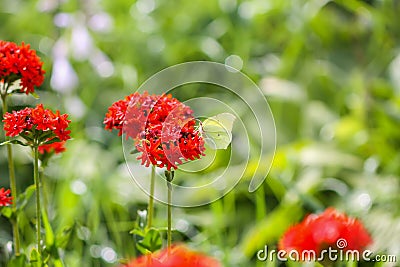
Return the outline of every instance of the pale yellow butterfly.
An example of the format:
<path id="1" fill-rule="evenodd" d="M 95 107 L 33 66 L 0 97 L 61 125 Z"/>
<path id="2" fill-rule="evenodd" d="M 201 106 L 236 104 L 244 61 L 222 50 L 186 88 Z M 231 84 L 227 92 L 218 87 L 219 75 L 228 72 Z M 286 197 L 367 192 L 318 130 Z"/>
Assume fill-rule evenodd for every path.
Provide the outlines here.
<path id="1" fill-rule="evenodd" d="M 204 140 L 209 147 L 213 149 L 226 149 L 232 141 L 232 132 L 233 124 L 236 118 L 233 114 L 227 113 L 222 113 L 211 117 L 205 120 L 201 125 L 201 129 L 203 136 L 205 136 Z"/>

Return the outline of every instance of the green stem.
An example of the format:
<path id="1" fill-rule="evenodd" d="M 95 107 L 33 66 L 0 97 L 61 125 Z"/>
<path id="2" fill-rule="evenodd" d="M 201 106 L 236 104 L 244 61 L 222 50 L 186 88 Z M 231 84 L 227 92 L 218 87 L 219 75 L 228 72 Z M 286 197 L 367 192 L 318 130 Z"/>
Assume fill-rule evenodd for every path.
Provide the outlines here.
<path id="1" fill-rule="evenodd" d="M 48 186 L 48 182 L 47 184 L 44 178 L 44 172 L 43 161 L 39 170 L 39 182 L 41 186 L 42 192 L 42 197 L 44 209 L 43 209 L 46 213 L 47 216 L 49 213 L 49 204 L 48 191 L 49 193 Z"/>
<path id="2" fill-rule="evenodd" d="M 148 215 L 147 228 L 151 228 L 153 220 L 154 212 L 154 199 L 155 181 L 155 167 L 153 164 L 151 171 L 150 190 L 149 200 L 148 209 Z"/>
<path id="3" fill-rule="evenodd" d="M 357 261 L 353 260 L 348 260 L 346 263 L 346 267 L 357 267 L 358 265 Z"/>
<path id="4" fill-rule="evenodd" d="M 172 187 L 171 182 L 167 182 L 168 192 L 168 198 L 167 202 L 168 208 L 168 225 L 167 236 L 168 254 L 170 253 L 170 249 L 172 242 L 172 204 L 171 206 L 172 198 Z"/>
<path id="5" fill-rule="evenodd" d="M 226 214 L 225 218 L 225 222 L 222 220 L 224 224 L 222 225 L 228 226 L 226 222 L 228 217 L 229 218 L 237 218 L 236 209 L 236 194 L 235 190 L 233 190 L 223 198 L 223 214 L 225 213 Z M 236 244 L 237 242 L 237 237 L 238 233 L 234 227 L 227 227 L 227 234 L 228 234 L 227 238 L 228 244 Z M 230 255 L 229 250 L 226 251 L 226 255 Z"/>
<path id="6" fill-rule="evenodd" d="M 13 197 L 14 200 L 12 204 L 12 208 L 14 213 L 15 214 L 17 207 L 17 191 L 15 175 L 13 157 L 13 153 L 12 146 L 11 144 L 7 144 L 8 165 L 11 193 Z M 18 216 L 15 216 L 15 219 L 11 220 L 13 231 L 15 253 L 16 257 L 20 255 L 20 241 L 18 227 Z M 7 94 L 7 88 L 4 89 L 6 90 L 2 93 L 1 97 L 2 99 L 3 117 L 7 110 L 7 104 L 6 100 Z M 11 139 L 7 136 L 5 136 L 5 141 L 9 141 Z"/>
<path id="7" fill-rule="evenodd" d="M 38 145 L 35 145 L 33 151 L 34 149 L 34 179 L 36 191 L 36 213 L 37 221 L 36 219 L 37 233 L 37 248 L 40 255 L 41 253 L 41 248 L 40 244 L 41 236 L 41 218 L 40 197 L 40 191 L 39 170 L 39 163 L 38 165 L 39 160 Z"/>
<path id="8" fill-rule="evenodd" d="M 213 221 L 213 226 L 214 227 L 210 228 L 211 234 L 211 235 L 215 236 L 216 243 L 222 248 L 226 247 L 224 240 L 225 241 L 226 240 L 224 231 L 223 231 L 225 224 L 225 214 L 224 206 L 221 198 L 211 204 L 211 212 L 212 210 L 214 220 Z"/>
<path id="9" fill-rule="evenodd" d="M 167 201 L 168 212 L 168 216 L 167 239 L 167 254 L 169 257 L 171 253 L 172 237 L 172 204 L 171 206 L 172 200 L 172 182 L 174 178 L 174 171 L 171 171 L 167 170 L 166 172 L 165 170 L 165 175 L 167 183 L 168 196 Z"/>
<path id="10" fill-rule="evenodd" d="M 264 220 L 262 219 L 266 218 L 266 212 L 265 193 L 264 184 L 262 184 L 258 189 L 256 192 L 255 196 L 256 208 L 256 220 L 259 221 Z"/>

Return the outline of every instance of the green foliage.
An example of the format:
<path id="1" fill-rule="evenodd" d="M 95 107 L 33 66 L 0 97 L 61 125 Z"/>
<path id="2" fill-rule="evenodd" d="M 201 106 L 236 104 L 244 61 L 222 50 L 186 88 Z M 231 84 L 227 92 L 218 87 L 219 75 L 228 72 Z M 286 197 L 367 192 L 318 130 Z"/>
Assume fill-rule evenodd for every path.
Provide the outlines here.
<path id="1" fill-rule="evenodd" d="M 19 196 L 17 214 L 13 214 L 10 208 L 2 208 L 0 220 L 0 244 L 2 248 L 13 237 L 8 218 L 18 217 L 25 255 L 10 260 L 7 266 L 22 266 L 22 261 L 38 267 L 41 261 L 50 266 L 115 266 L 118 261 L 152 251 L 160 246 L 160 234 L 152 230 L 139 234 L 143 239 L 137 242 L 129 233 L 137 217 L 136 210 L 145 208 L 148 198 L 135 184 L 126 170 L 120 137 L 103 129 L 102 121 L 107 108 L 115 101 L 135 91 L 140 84 L 159 70 L 172 65 L 192 60 L 209 60 L 223 63 L 231 55 L 238 55 L 243 61 L 243 71 L 259 85 L 269 103 L 275 119 L 278 141 L 277 152 L 261 160 L 270 160 L 274 155 L 274 162 L 261 193 L 248 194 L 247 187 L 258 162 L 250 162 L 243 178 L 233 191 L 213 205 L 191 209 L 174 208 L 174 240 L 183 242 L 223 260 L 225 266 L 260 266 L 254 256 L 256 251 L 267 245 L 275 247 L 283 231 L 309 213 L 333 206 L 361 219 L 373 235 L 375 253 L 400 254 L 398 243 L 400 239 L 400 127 L 400 53 L 399 2 L 386 0 L 289 1 L 233 0 L 203 1 L 129 0 L 78 1 L 0 0 L 0 37 L 5 40 L 30 43 L 44 61 L 46 82 L 36 92 L 40 99 L 23 95 L 10 97 L 9 107 L 14 109 L 38 103 L 70 114 L 73 141 L 67 142 L 67 152 L 50 160 L 44 174 L 44 194 L 48 199 L 47 215 L 43 219 L 46 248 L 42 255 L 31 248 L 35 241 L 33 224 L 34 212 L 32 169 L 28 149 L 14 145 Z M 225 93 L 205 84 L 201 89 L 186 90 L 178 97 L 185 100 L 198 92 L 224 99 Z M 0 187 L 9 187 L 5 147 L 0 147 Z M 157 202 L 154 226 L 163 227 L 166 223 L 166 207 Z M 199 183 L 208 178 L 201 174 L 193 180 L 177 171 L 174 181 L 187 185 Z M 219 153 L 212 172 L 218 173 L 229 159 L 229 151 Z M 0 263 L 12 253 L 6 249 L 0 251 Z M 240 117 L 248 118 L 248 111 L 238 110 Z M 208 198 L 213 192 L 204 192 L 199 198 Z M 45 262 L 50 254 L 53 261 Z M 294 262 L 286 266 L 297 266 Z"/>
<path id="2" fill-rule="evenodd" d="M 261 221 L 256 224 L 252 229 L 246 236 L 243 241 L 242 245 L 243 253 L 249 257 L 253 255 L 261 248 L 266 244 L 270 244 L 274 242 L 281 237 L 288 227 L 292 225 L 301 218 L 301 209 L 298 204 L 287 204 L 283 203 L 280 207 L 278 207 Z"/>
<path id="3" fill-rule="evenodd" d="M 42 257 L 38 251 L 39 250 L 35 249 L 36 248 L 32 249 L 30 256 L 30 266 L 35 267 L 42 267 L 43 265 Z"/>
<path id="4" fill-rule="evenodd" d="M 13 258 L 8 262 L 6 266 L 9 267 L 16 267 L 25 266 L 27 261 L 27 258 L 25 254 L 22 254 Z"/>
<path id="5" fill-rule="evenodd" d="M 145 231 L 141 231 L 138 229 L 134 229 L 134 230 L 130 232 L 135 235 L 137 239 L 136 246 L 140 253 L 145 254 L 151 253 L 156 251 L 162 247 L 162 240 L 160 232 L 156 229 L 153 228 Z"/>

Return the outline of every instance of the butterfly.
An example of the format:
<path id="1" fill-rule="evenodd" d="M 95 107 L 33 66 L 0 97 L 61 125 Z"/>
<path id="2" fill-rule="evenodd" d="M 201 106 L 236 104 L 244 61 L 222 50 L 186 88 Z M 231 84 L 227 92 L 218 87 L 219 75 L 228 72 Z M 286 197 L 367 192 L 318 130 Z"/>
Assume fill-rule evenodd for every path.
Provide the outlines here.
<path id="1" fill-rule="evenodd" d="M 218 149 L 226 149 L 232 141 L 232 132 L 233 124 L 236 118 L 233 114 L 229 113 L 222 113 L 211 117 L 205 120 L 201 123 L 201 132 L 204 137 L 205 143 L 211 148 L 215 150 Z"/>

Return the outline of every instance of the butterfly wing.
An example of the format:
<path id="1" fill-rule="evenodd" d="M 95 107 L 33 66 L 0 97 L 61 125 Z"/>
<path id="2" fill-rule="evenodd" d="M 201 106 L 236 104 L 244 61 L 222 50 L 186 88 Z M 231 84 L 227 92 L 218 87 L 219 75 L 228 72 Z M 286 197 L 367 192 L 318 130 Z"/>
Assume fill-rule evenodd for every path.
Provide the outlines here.
<path id="1" fill-rule="evenodd" d="M 232 141 L 232 134 L 231 132 L 233 127 L 233 123 L 236 118 L 235 116 L 229 113 L 222 113 L 215 116 L 209 118 L 205 120 L 202 124 L 202 130 L 205 137 L 205 142 L 213 149 L 226 149 Z"/>
<path id="2" fill-rule="evenodd" d="M 236 118 L 233 114 L 229 113 L 222 113 L 215 116 L 215 120 L 219 122 L 219 124 L 223 126 L 226 130 L 227 132 L 231 133 L 233 126 L 233 124 Z"/>

